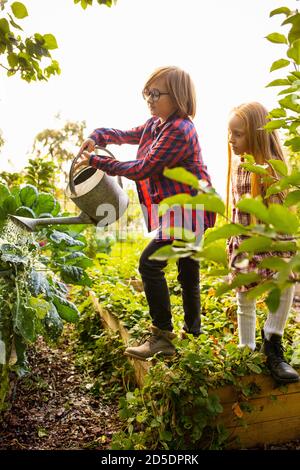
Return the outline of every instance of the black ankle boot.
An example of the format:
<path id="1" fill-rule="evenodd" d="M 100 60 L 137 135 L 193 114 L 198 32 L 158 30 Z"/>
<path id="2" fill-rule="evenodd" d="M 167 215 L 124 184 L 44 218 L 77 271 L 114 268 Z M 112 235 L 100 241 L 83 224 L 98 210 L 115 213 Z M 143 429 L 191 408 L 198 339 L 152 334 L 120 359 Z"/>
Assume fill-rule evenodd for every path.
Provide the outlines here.
<path id="1" fill-rule="evenodd" d="M 267 358 L 266 362 L 272 376 L 276 382 L 281 383 L 293 383 L 299 381 L 299 375 L 286 361 L 283 354 L 284 350 L 281 341 L 281 336 L 274 334 L 271 335 L 270 340 L 267 340 L 264 335 L 264 331 L 262 329 L 263 347 L 263 351 Z"/>

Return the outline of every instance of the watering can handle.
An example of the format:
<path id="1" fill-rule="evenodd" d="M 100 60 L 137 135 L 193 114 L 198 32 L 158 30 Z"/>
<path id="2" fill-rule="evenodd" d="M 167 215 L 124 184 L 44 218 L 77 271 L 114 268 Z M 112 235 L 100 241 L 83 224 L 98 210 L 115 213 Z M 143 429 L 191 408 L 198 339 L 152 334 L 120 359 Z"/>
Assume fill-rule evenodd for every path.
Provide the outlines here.
<path id="1" fill-rule="evenodd" d="M 77 161 L 80 157 L 81 156 L 81 152 L 77 154 L 77 155 L 73 160 L 71 166 L 69 174 L 69 187 L 72 194 L 76 196 L 77 195 L 75 187 L 74 178 L 74 171 L 75 165 Z M 95 149 L 96 149 L 107 152 L 111 158 L 115 159 L 115 156 L 107 149 L 103 147 L 96 146 Z M 121 176 L 118 175 L 117 178 L 118 178 L 118 182 L 121 188 L 123 188 L 123 184 L 122 181 Z"/>

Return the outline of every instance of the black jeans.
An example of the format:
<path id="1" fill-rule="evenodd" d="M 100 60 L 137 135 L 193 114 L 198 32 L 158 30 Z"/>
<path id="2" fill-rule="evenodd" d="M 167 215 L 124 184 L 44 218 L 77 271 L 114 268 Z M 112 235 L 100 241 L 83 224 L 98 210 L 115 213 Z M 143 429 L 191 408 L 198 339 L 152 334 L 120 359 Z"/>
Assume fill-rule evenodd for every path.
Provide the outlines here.
<path id="1" fill-rule="evenodd" d="M 173 327 L 169 292 L 163 269 L 167 266 L 167 261 L 149 260 L 149 256 L 151 255 L 159 248 L 166 245 L 172 244 L 171 240 L 161 241 L 154 240 L 150 242 L 141 255 L 139 266 L 139 271 L 141 275 L 153 325 L 162 330 L 167 330 L 172 331 Z M 188 257 L 182 258 L 177 261 L 178 274 L 177 278 L 182 288 L 182 294 L 184 314 L 184 330 L 196 336 L 200 334 L 201 321 L 200 318 L 200 283 L 199 262 Z"/>

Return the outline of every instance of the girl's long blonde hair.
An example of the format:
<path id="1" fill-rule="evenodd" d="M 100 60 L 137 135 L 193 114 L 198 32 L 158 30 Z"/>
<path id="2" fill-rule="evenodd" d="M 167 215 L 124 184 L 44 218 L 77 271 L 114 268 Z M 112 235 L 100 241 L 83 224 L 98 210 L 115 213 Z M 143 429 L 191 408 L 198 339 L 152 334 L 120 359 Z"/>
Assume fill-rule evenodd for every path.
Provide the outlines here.
<path id="1" fill-rule="evenodd" d="M 267 131 L 263 128 L 270 120 L 267 118 L 268 112 L 264 106 L 257 102 L 252 102 L 238 106 L 232 110 L 232 114 L 241 118 L 245 125 L 246 137 L 248 142 L 249 153 L 254 157 L 256 164 L 266 164 L 271 159 L 285 160 L 277 131 Z M 264 195 L 267 188 L 267 183 L 261 183 L 261 176 L 253 173 L 251 175 L 251 197 L 255 197 L 259 195 Z M 226 199 L 226 212 L 228 216 L 229 199 L 230 195 L 231 172 L 232 158 L 231 148 L 228 137 L 228 167 L 227 176 Z M 272 176 L 277 176 L 274 170 L 270 167 L 269 171 Z M 283 193 L 278 196 L 283 199 Z"/>

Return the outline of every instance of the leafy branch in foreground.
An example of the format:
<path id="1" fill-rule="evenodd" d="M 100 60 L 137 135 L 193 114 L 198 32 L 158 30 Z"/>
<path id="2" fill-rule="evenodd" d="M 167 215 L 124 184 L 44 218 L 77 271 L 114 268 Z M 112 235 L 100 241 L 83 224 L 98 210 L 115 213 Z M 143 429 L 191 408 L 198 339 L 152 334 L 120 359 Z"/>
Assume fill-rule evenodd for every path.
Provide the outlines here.
<path id="1" fill-rule="evenodd" d="M 20 2 L 13 2 L 10 7 L 6 7 L 6 0 L 1 0 L 0 7 L 6 16 L 0 17 L 0 56 L 3 56 L 0 66 L 7 71 L 7 75 L 11 76 L 19 73 L 22 79 L 28 82 L 35 80 L 47 80 L 51 75 L 60 74 L 60 70 L 58 62 L 52 59 L 50 51 L 58 47 L 55 37 L 51 34 L 44 34 L 36 33 L 32 36 L 26 38 L 22 34 L 23 30 L 18 21 L 28 17 L 28 12 L 26 6 Z M 50 63 L 44 69 L 40 65 L 45 58 Z"/>
<path id="2" fill-rule="evenodd" d="M 285 15 L 286 19 L 280 24 L 283 26 L 288 26 L 289 30 L 287 34 L 271 33 L 266 38 L 273 43 L 282 45 L 286 45 L 286 57 L 275 61 L 271 66 L 270 72 L 288 67 L 289 65 L 290 69 L 285 76 L 272 81 L 266 87 L 284 87 L 278 94 L 280 98 L 278 107 L 274 109 L 269 113 L 272 120 L 266 125 L 266 129 L 272 130 L 281 128 L 287 131 L 288 137 L 284 145 L 288 147 L 291 151 L 296 153 L 300 151 L 300 136 L 299 132 L 300 118 L 299 119 L 300 107 L 299 101 L 300 95 L 300 72 L 299 68 L 300 64 L 300 14 L 298 10 L 292 11 L 286 7 L 282 7 L 271 11 L 270 17 L 281 14 Z"/>
<path id="3" fill-rule="evenodd" d="M 274 252 L 274 257 L 263 261 L 261 267 L 272 269 L 280 275 L 271 282 L 265 282 L 257 272 L 236 274 L 233 282 L 227 283 L 223 281 L 216 293 L 218 295 L 240 286 L 257 283 L 261 286 L 252 292 L 257 296 L 268 292 L 268 304 L 272 311 L 276 308 L 280 292 L 291 283 L 299 282 L 300 278 L 300 259 L 299 248 L 296 240 L 299 235 L 299 216 L 288 209 L 292 206 L 298 206 L 299 201 L 289 199 L 287 205 L 273 204 L 266 205 L 260 196 L 255 198 L 245 195 L 236 206 L 242 211 L 252 215 L 260 222 L 247 226 L 235 223 L 227 218 L 223 201 L 212 188 L 207 187 L 183 168 L 170 169 L 165 170 L 164 175 L 173 179 L 189 184 L 198 189 L 198 194 L 194 196 L 183 194 L 164 199 L 160 205 L 160 215 L 164 215 L 171 208 L 177 205 L 211 211 L 216 213 L 226 221 L 225 225 L 212 229 L 208 229 L 199 246 L 195 245 L 192 233 L 184 230 L 179 233 L 177 229 L 169 229 L 170 233 L 181 240 L 175 240 L 172 245 L 165 246 L 156 251 L 151 257 L 162 260 L 177 259 L 181 257 L 191 256 L 196 259 L 203 259 L 212 262 L 216 269 L 211 271 L 212 275 L 220 276 L 229 274 L 225 240 L 233 236 L 243 236 L 244 240 L 239 249 L 239 253 L 243 253 L 244 257 L 243 261 L 245 269 L 255 253 Z M 275 183 L 280 186 L 277 192 L 281 191 L 281 185 L 292 189 L 294 185 L 300 183 L 300 172 L 294 170 Z M 280 260 L 280 252 L 290 251 L 294 253 L 287 263 Z M 261 166 L 251 162 L 252 171 L 261 172 Z M 231 267 L 231 272 L 235 268 Z"/>
<path id="4" fill-rule="evenodd" d="M 74 0 L 74 4 L 80 4 L 83 9 L 85 10 L 88 6 L 92 6 L 93 4 L 93 0 Z M 113 6 L 112 5 L 117 3 L 117 0 L 97 0 L 97 3 L 100 5 L 105 5 L 109 7 Z"/>

